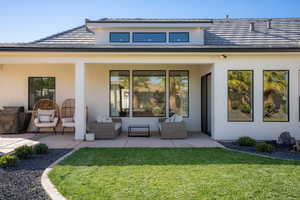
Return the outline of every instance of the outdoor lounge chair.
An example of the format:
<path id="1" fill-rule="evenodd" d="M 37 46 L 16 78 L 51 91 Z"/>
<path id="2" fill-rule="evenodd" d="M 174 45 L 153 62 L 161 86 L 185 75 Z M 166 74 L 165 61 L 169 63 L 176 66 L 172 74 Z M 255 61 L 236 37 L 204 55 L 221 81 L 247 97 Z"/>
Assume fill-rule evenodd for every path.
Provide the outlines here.
<path id="1" fill-rule="evenodd" d="M 72 128 L 74 131 L 75 133 L 75 99 L 69 98 L 71 99 L 66 99 L 62 104 L 61 109 L 60 116 L 62 124 L 62 134 L 64 134 L 66 128 Z M 88 115 L 86 112 L 86 116 L 88 116 Z M 86 111 L 87 111 L 87 107 L 86 106 Z M 87 118 L 86 118 L 87 120 L 89 119 Z"/>
<path id="2" fill-rule="evenodd" d="M 36 133 L 40 132 L 40 129 L 43 128 L 49 128 L 53 130 L 56 135 L 56 128 L 59 121 L 59 109 L 58 105 L 51 100 L 47 99 L 41 99 L 34 105 L 32 115 L 34 125 L 36 128 Z"/>
<path id="3" fill-rule="evenodd" d="M 122 128 L 122 120 L 119 118 L 113 118 L 111 122 L 101 122 L 95 121 L 91 123 L 90 128 L 90 132 L 94 133 L 95 135 L 95 139 L 113 139 L 117 137 L 121 132 Z"/>
<path id="4" fill-rule="evenodd" d="M 75 121 L 74 117 L 75 113 L 75 99 L 67 99 L 62 103 L 60 115 L 62 124 L 62 134 L 64 134 L 65 128 L 72 128 L 74 131 L 75 133 Z"/>
<path id="5" fill-rule="evenodd" d="M 181 116 L 177 117 L 178 119 L 176 120 L 176 116 L 174 116 L 175 119 L 167 118 L 163 118 L 159 119 L 159 132 L 162 139 L 183 139 L 187 137 L 187 132 L 185 123 L 182 118 Z"/>

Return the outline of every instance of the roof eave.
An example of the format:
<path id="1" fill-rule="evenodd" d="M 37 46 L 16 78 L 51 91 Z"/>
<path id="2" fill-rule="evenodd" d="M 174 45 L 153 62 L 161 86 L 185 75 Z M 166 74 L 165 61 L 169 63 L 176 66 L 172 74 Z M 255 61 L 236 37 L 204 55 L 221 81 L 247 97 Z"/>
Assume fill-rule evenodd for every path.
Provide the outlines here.
<path id="1" fill-rule="evenodd" d="M 180 20 L 92 20 L 86 19 L 85 22 L 88 23 L 213 23 L 213 20 Z"/>
<path id="2" fill-rule="evenodd" d="M 300 47 L 287 47 L 265 48 L 261 47 L 255 48 L 244 47 L 236 48 L 223 47 L 203 48 L 154 48 L 156 47 L 150 48 L 77 48 L 79 47 L 71 48 L 49 47 L 0 47 L 0 52 L 5 52 L 3 51 L 10 52 L 133 52 L 131 53 L 140 52 L 171 52 L 175 53 L 194 52 L 205 53 L 222 52 L 239 53 L 243 52 L 247 53 L 256 52 L 254 53 L 263 52 L 300 52 Z"/>

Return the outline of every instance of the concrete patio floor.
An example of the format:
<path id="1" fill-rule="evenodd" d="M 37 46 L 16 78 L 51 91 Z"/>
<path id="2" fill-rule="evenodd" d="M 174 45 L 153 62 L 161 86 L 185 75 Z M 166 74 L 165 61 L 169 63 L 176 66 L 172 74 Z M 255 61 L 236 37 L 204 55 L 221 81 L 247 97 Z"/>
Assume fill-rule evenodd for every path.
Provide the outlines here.
<path id="1" fill-rule="evenodd" d="M 13 152 L 15 148 L 17 148 L 23 145 L 27 145 L 30 146 L 40 143 L 32 138 L 34 138 L 34 134 L 0 134 L 0 155 L 1 155 Z"/>
<path id="2" fill-rule="evenodd" d="M 0 135 L 0 153 L 4 154 L 12 152 L 16 148 L 23 145 L 34 145 L 38 143 L 43 143 L 47 144 L 51 148 L 69 148 L 92 147 L 223 147 L 222 145 L 208 136 L 202 133 L 195 133 L 191 134 L 188 138 L 184 139 L 160 139 L 159 135 L 155 134 L 150 137 L 127 137 L 127 133 L 123 133 L 115 139 L 107 140 L 98 140 L 90 142 L 84 141 L 78 141 L 74 140 L 74 133 L 66 133 L 62 136 L 59 132 L 57 135 L 51 134 L 41 134 L 36 136 L 33 134 L 22 134 L 4 135 Z"/>

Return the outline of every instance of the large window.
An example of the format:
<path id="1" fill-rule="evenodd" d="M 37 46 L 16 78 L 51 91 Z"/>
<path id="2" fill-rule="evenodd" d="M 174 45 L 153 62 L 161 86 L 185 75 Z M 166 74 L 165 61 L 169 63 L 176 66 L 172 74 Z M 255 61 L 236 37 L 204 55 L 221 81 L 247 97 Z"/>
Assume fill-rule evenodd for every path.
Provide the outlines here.
<path id="1" fill-rule="evenodd" d="M 185 42 L 189 42 L 189 32 L 170 32 L 169 35 L 169 42 L 176 43 Z"/>
<path id="2" fill-rule="evenodd" d="M 28 82 L 29 86 L 28 84 L 28 108 L 30 110 L 32 110 L 34 105 L 38 100 L 43 99 L 49 99 L 55 101 L 55 78 L 53 77 L 29 77 Z"/>
<path id="3" fill-rule="evenodd" d="M 263 107 L 264 111 L 263 116 L 264 121 L 271 122 L 285 122 L 289 121 L 289 71 L 285 70 L 265 70 L 263 73 Z"/>
<path id="4" fill-rule="evenodd" d="M 248 122 L 253 121 L 253 71 L 249 70 L 232 70 L 228 71 L 228 121 L 233 122 Z"/>
<path id="5" fill-rule="evenodd" d="M 130 33 L 128 32 L 110 32 L 110 42 L 123 43 L 129 43 L 130 41 Z"/>
<path id="6" fill-rule="evenodd" d="M 166 81 L 166 76 L 165 71 L 154 71 L 151 70 L 147 71 L 133 71 L 133 117 L 158 117 L 165 116 L 166 112 L 165 90 L 166 86 L 165 87 Z"/>
<path id="7" fill-rule="evenodd" d="M 129 91 L 130 85 L 130 72 L 126 70 L 122 71 L 118 71 L 112 70 L 114 71 L 110 71 L 110 116 L 113 117 L 128 117 L 129 115 L 129 99 L 130 95 Z"/>
<path id="8" fill-rule="evenodd" d="M 188 71 L 176 70 L 173 70 L 169 71 L 169 115 L 176 114 L 186 117 L 188 117 L 189 113 L 189 73 Z"/>
<path id="9" fill-rule="evenodd" d="M 133 35 L 133 42 L 138 43 L 162 43 L 166 42 L 166 33 L 164 32 L 134 32 Z"/>

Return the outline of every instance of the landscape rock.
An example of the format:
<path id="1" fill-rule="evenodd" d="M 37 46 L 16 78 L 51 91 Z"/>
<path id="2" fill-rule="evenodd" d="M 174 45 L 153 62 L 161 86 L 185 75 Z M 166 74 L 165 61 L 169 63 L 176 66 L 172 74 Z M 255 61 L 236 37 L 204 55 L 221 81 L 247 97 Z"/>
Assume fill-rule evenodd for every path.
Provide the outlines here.
<path id="1" fill-rule="evenodd" d="M 296 142 L 295 138 L 291 136 L 289 132 L 286 131 L 286 132 L 281 133 L 279 137 L 278 138 L 278 143 L 280 146 L 292 148 L 294 144 L 295 146 Z"/>

